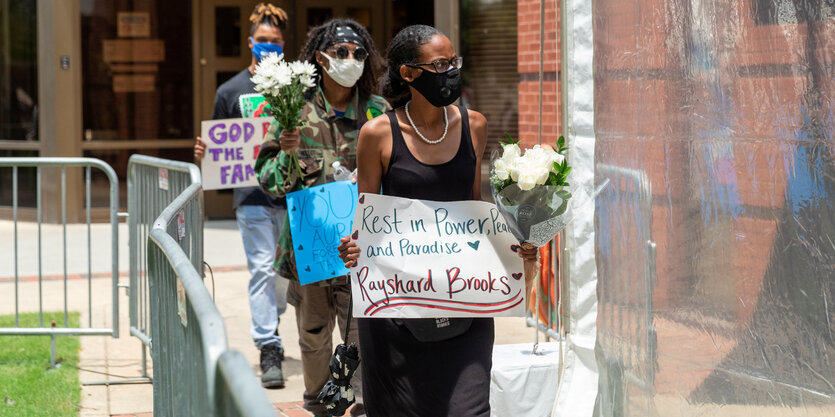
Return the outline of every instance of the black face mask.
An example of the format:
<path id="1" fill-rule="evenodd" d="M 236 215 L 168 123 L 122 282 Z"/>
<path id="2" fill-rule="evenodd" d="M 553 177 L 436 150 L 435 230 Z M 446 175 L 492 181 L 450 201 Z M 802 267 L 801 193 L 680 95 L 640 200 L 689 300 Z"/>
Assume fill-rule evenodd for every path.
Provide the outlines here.
<path id="1" fill-rule="evenodd" d="M 425 97 L 433 106 L 439 107 L 443 107 L 451 104 L 460 97 L 462 88 L 462 82 L 459 69 L 454 67 L 443 73 L 438 73 L 423 69 L 422 74 L 409 84 Z"/>

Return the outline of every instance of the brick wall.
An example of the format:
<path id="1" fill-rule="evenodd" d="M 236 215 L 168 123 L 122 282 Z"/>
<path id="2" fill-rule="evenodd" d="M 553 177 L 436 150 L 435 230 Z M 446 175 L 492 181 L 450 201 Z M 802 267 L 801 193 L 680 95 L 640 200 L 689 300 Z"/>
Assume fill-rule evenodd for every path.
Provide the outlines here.
<path id="1" fill-rule="evenodd" d="M 540 54 L 540 0 L 519 0 L 517 4 L 518 34 L 518 47 L 517 52 L 519 80 L 518 96 L 519 110 L 519 136 L 526 145 L 538 144 L 539 118 L 539 76 Z M 545 0 L 545 27 L 543 93 L 543 113 L 542 143 L 555 143 L 560 133 L 560 121 L 558 87 L 559 72 L 558 51 L 558 24 L 555 0 Z"/>

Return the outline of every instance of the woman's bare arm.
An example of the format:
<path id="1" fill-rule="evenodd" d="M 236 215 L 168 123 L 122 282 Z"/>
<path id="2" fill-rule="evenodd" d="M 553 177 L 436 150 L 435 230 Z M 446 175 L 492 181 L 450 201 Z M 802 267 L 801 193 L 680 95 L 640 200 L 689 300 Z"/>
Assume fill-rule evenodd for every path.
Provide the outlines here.
<path id="1" fill-rule="evenodd" d="M 377 117 L 364 125 L 360 132 L 357 145 L 357 184 L 359 193 L 371 193 L 376 194 L 380 192 L 382 177 L 385 168 L 384 155 L 390 155 L 391 150 L 391 133 L 387 117 Z M 354 266 L 360 254 L 360 249 L 349 235 L 341 238 L 338 248 L 340 257 L 348 268 Z"/>
<path id="2" fill-rule="evenodd" d="M 485 117 L 480 113 L 473 110 L 468 110 L 470 125 L 470 131 L 476 158 L 475 179 L 473 186 L 473 200 L 481 200 L 481 182 L 482 162 L 487 140 L 486 135 L 487 122 Z"/>

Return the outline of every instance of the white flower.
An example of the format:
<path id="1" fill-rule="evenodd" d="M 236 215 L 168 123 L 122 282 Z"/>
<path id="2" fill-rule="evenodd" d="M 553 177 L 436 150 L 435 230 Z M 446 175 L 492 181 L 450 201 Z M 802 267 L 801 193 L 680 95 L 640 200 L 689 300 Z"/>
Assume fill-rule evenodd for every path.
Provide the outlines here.
<path id="1" fill-rule="evenodd" d="M 315 78 L 315 77 L 304 74 L 302 74 L 299 78 L 299 82 L 303 85 L 308 88 L 314 87 L 316 85 Z"/>
<path id="2" fill-rule="evenodd" d="M 557 154 L 553 149 L 545 148 L 538 145 L 526 150 L 520 157 L 519 153 L 521 152 L 516 145 L 506 145 L 504 155 L 495 165 L 496 174 L 500 179 L 506 169 L 511 179 L 519 184 L 520 188 L 527 189 L 536 185 L 542 185 L 546 183 L 551 172 L 557 172 L 554 168 L 554 163 L 562 159 L 561 155 Z"/>
<path id="3" fill-rule="evenodd" d="M 539 185 L 545 184 L 545 181 L 548 181 L 548 175 L 550 175 L 552 171 L 546 168 L 539 167 L 536 171 L 536 184 Z"/>
<path id="4" fill-rule="evenodd" d="M 517 183 L 519 188 L 524 191 L 531 190 L 536 184 L 536 179 L 534 173 L 526 171 L 527 172 L 523 172 L 519 175 Z"/>
<path id="5" fill-rule="evenodd" d="M 495 174 L 497 178 L 503 181 L 508 179 L 510 173 L 508 164 L 502 159 L 500 158 L 495 161 L 493 169 Z"/>
<path id="6" fill-rule="evenodd" d="M 278 54 L 274 52 L 270 52 L 265 57 L 264 55 L 258 65 L 263 66 L 270 67 L 278 65 L 281 62 L 283 62 L 283 54 Z"/>
<path id="7" fill-rule="evenodd" d="M 521 150 L 517 144 L 511 144 L 507 145 L 503 145 L 503 153 L 501 159 L 505 161 L 507 164 L 512 165 L 513 161 L 519 158 L 521 154 Z"/>
<path id="8" fill-rule="evenodd" d="M 292 70 L 289 65 L 285 63 L 285 64 L 279 66 L 275 76 L 280 86 L 287 86 L 292 84 L 293 78 L 293 74 Z"/>
<path id="9" fill-rule="evenodd" d="M 313 77 L 316 75 L 316 68 L 310 62 L 304 61 L 295 61 L 290 64 L 294 77 L 304 76 Z"/>
<path id="10" fill-rule="evenodd" d="M 255 85 L 255 90 L 260 93 L 276 97 L 280 95 L 280 89 L 291 84 L 293 80 L 293 71 L 290 64 L 283 60 L 283 54 L 269 53 L 256 65 L 255 74 L 251 79 Z"/>

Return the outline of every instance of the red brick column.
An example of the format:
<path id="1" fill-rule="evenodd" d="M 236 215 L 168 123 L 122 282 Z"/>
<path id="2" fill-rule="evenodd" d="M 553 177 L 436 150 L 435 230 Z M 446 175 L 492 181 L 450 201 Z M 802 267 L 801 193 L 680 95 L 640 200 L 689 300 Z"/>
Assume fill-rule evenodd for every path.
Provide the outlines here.
<path id="1" fill-rule="evenodd" d="M 519 0 L 517 4 L 518 34 L 518 71 L 520 80 L 518 93 L 519 111 L 519 136 L 525 145 L 531 146 L 538 143 L 539 105 L 540 23 L 540 0 Z M 543 112 L 542 143 L 555 143 L 560 134 L 560 115 L 558 89 L 559 76 L 557 11 L 555 0 L 545 0 L 545 9 L 543 99 Z"/>

